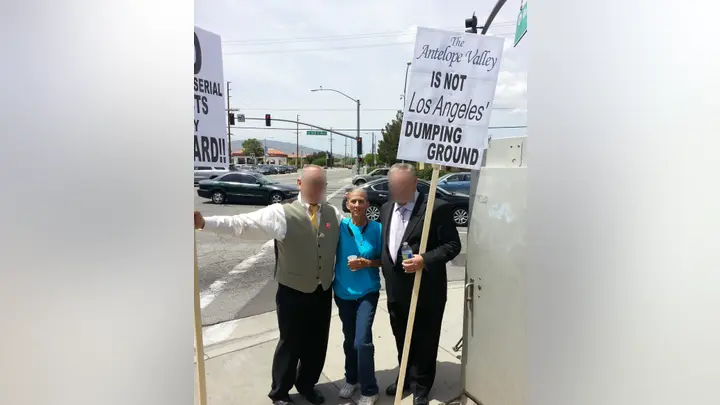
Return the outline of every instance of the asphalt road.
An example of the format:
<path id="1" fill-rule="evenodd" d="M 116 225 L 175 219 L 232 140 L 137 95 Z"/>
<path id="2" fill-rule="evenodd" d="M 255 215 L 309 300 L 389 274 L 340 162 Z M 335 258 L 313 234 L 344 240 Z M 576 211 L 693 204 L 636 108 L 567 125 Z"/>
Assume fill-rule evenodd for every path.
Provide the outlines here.
<path id="1" fill-rule="evenodd" d="M 250 241 L 240 238 L 220 237 L 208 232 L 196 232 L 202 316 L 203 325 L 206 326 L 267 312 L 275 309 L 275 298 L 276 284 L 273 279 L 275 262 L 272 241 Z M 228 215 L 251 212 L 262 207 L 255 205 L 233 204 L 217 205 L 195 194 L 195 208 L 205 216 Z M 353 174 L 349 169 L 334 169 L 328 171 L 328 201 L 340 209 L 344 191 L 350 185 L 349 181 Z M 463 249 L 461 255 L 454 260 L 448 271 L 448 277 L 450 281 L 464 280 L 466 229 L 460 228 Z M 284 184 L 296 184 L 297 174 L 270 176 Z"/>

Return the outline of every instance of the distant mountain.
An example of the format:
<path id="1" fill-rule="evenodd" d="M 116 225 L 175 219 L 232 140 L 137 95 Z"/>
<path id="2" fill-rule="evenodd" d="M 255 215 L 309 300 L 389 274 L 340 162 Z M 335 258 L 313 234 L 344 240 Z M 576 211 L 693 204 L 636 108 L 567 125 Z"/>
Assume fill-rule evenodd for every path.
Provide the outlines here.
<path id="1" fill-rule="evenodd" d="M 297 146 L 295 143 L 285 142 L 273 140 L 267 140 L 266 143 L 269 149 L 275 149 L 288 154 L 295 154 L 297 151 Z M 323 150 L 317 149 L 305 146 L 301 144 L 300 147 L 301 154 L 312 154 L 318 152 L 326 152 Z M 238 149 L 242 149 L 242 144 L 246 139 L 241 140 L 236 140 L 231 142 L 231 148 L 233 151 Z M 342 154 L 334 153 L 332 154 L 336 157 L 342 157 Z M 260 139 L 261 144 L 266 142 Z"/>

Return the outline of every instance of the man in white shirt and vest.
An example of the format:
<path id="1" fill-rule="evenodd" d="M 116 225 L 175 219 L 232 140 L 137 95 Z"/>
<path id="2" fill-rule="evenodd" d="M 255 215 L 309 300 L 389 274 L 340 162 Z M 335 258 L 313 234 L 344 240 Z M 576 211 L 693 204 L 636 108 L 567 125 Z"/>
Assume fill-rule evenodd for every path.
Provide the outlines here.
<path id="1" fill-rule="evenodd" d="M 231 216 L 218 216 L 203 218 L 199 211 L 194 212 L 195 228 L 255 240 L 275 240 L 276 265 L 275 277 L 279 285 L 276 297 L 278 323 L 280 336 L 274 355 L 272 367 L 272 384 L 269 396 L 274 405 L 293 405 L 288 393 L 294 385 L 300 394 L 312 404 L 323 404 L 326 400 L 315 388 L 325 363 L 329 333 L 331 314 L 333 270 L 339 235 L 338 228 L 342 215 L 339 210 L 325 201 L 327 180 L 325 170 L 319 166 L 309 165 L 303 168 L 298 184 L 301 193 L 295 202 L 284 204 L 274 204 L 251 213 Z"/>

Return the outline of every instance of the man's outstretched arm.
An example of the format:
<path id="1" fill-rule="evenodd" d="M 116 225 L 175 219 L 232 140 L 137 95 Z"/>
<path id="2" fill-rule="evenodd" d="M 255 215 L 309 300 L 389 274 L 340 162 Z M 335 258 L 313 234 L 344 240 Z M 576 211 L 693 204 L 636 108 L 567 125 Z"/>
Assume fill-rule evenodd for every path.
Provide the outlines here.
<path id="1" fill-rule="evenodd" d="M 250 213 L 230 216 L 215 216 L 204 218 L 198 210 L 194 212 L 195 229 L 210 231 L 220 235 L 234 236 L 249 240 L 256 240 L 265 241 L 273 239 L 283 240 L 287 230 L 287 223 L 283 209 L 281 204 L 272 204 L 272 205 Z"/>

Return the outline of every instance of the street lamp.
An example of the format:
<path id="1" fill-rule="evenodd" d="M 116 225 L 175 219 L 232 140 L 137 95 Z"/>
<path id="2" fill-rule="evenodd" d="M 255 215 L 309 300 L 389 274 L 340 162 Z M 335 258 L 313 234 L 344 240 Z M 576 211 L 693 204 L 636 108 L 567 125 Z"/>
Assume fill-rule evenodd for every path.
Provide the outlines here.
<path id="1" fill-rule="evenodd" d="M 406 96 L 407 82 L 408 72 L 411 65 L 411 62 L 407 62 L 406 68 L 404 85 L 403 96 L 403 112 L 404 110 L 404 109 L 406 101 Z"/>
<path id="2" fill-rule="evenodd" d="M 326 89 L 321 86 L 315 89 L 311 89 L 312 92 L 323 91 L 330 91 L 338 93 L 355 102 L 357 106 L 357 138 L 360 138 L 360 100 L 349 96 L 341 91 L 334 89 L 329 89 L 331 88 Z M 357 169 L 357 173 L 360 174 L 360 163 L 358 163 Z"/>

